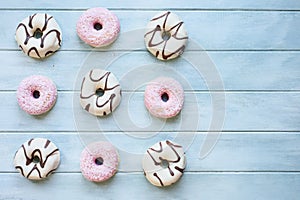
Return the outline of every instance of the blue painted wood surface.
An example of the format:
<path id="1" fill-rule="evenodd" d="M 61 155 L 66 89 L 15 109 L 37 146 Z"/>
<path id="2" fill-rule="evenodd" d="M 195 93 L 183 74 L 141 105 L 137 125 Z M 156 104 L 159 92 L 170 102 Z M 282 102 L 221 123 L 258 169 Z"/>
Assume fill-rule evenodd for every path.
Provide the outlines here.
<path id="1" fill-rule="evenodd" d="M 52 1 L 14 0 L 0 2 L 1 41 L 0 46 L 1 71 L 0 76 L 0 199 L 152 199 L 156 198 L 221 200 L 229 199 L 233 200 L 248 199 L 298 200 L 300 196 L 300 35 L 300 0 L 263 0 L 259 1 L 237 0 L 194 0 L 112 1 L 106 0 L 89 2 L 81 0 Z M 130 75 L 138 67 L 147 66 L 149 71 L 153 65 L 161 66 L 162 73 L 169 73 L 167 69 L 171 68 L 187 80 L 183 84 L 185 91 L 185 106 L 182 114 L 166 123 L 159 133 L 149 136 L 158 130 L 150 127 L 143 132 L 129 126 L 125 131 L 116 121 L 116 116 L 129 112 L 130 120 L 136 124 L 145 125 L 152 119 L 143 105 L 143 87 L 135 88 Z M 185 22 L 191 41 L 183 56 L 171 62 L 164 63 L 155 59 L 146 49 L 141 34 L 141 40 L 129 40 L 127 32 L 143 29 L 151 17 L 157 12 L 166 9 L 176 12 Z M 107 66 L 119 78 L 123 89 L 122 103 L 113 116 L 99 119 L 96 124 L 94 118 L 81 109 L 78 100 L 78 82 L 84 65 L 96 67 Z M 158 188 L 151 185 L 143 176 L 141 165 L 141 156 L 149 146 L 160 140 L 175 137 L 182 133 L 182 142 L 193 136 L 192 141 L 186 149 L 187 163 L 186 173 L 178 183 L 168 188 Z M 42 61 L 29 58 L 20 51 L 14 39 L 15 28 L 20 20 L 35 12 L 46 12 L 53 15 L 61 26 L 63 33 L 63 45 L 56 54 Z M 21 144 L 32 137 L 46 137 L 55 142 L 61 151 L 61 164 L 57 171 L 47 180 L 40 182 L 31 182 L 22 177 L 14 168 L 12 163 L 14 154 Z M 85 44 L 77 37 L 75 29 L 77 19 L 85 9 L 97 6 L 107 7 L 117 14 L 121 23 L 121 35 L 113 45 L 101 50 L 95 50 Z M 110 181 L 100 184 L 88 182 L 80 175 L 79 162 L 80 154 L 87 141 L 104 137 L 119 149 L 121 159 L 119 172 Z M 25 77 L 34 74 L 48 75 L 58 86 L 58 100 L 55 106 L 48 114 L 38 117 L 29 116 L 18 107 L 15 92 L 20 81 Z M 205 83 L 217 81 L 217 77 L 207 80 L 197 74 L 194 66 L 188 61 L 192 58 L 200 59 L 200 65 L 207 65 L 201 59 L 210 58 L 224 83 L 224 91 L 217 88 L 210 90 Z M 225 118 L 223 127 L 214 131 L 209 128 L 212 120 L 213 105 L 212 97 L 216 93 L 225 93 Z M 217 131 L 223 131 L 212 151 L 204 158 L 200 159 L 200 151 L 206 138 Z M 199 127 L 191 132 L 190 127 L 180 127 L 180 123 L 186 123 L 191 119 L 179 117 L 195 113 L 194 104 L 199 106 Z M 133 160 L 128 156 L 128 152 L 137 156 Z M 95 63 L 91 56 L 96 56 L 99 62 Z M 118 58 L 112 61 L 103 58 Z M 97 123 L 101 123 L 101 133 Z"/>

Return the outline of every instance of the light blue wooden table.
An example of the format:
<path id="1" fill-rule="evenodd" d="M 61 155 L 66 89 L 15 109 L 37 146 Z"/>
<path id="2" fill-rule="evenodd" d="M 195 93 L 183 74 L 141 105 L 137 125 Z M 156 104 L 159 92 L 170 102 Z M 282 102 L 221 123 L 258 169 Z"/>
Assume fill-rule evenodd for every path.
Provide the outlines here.
<path id="1" fill-rule="evenodd" d="M 1 71 L 0 76 L 0 199 L 166 199 L 239 200 L 300 200 L 300 0 L 262 0 L 258 1 L 240 0 L 168 0 L 114 1 L 110 0 L 96 1 L 75 0 L 55 1 L 14 0 L 0 2 L 1 39 L 0 48 Z M 125 111 L 129 113 L 130 120 L 140 126 L 151 123 L 151 119 L 143 105 L 143 87 L 135 88 L 123 77 L 136 69 L 160 64 L 171 67 L 185 78 L 188 84 L 184 85 L 186 97 L 185 110 L 192 112 L 190 105 L 197 104 L 199 108 L 196 118 L 201 122 L 195 131 L 178 125 L 189 120 L 178 117 L 165 123 L 160 133 L 151 135 L 151 127 L 143 131 L 132 129 L 125 130 L 118 124 L 117 115 Z M 143 37 L 140 43 L 128 45 L 123 37 L 132 31 L 144 28 L 150 18 L 160 10 L 170 10 L 175 12 L 184 20 L 191 41 L 182 57 L 171 62 L 162 63 L 149 54 L 143 45 Z M 129 160 L 128 155 L 141 154 L 151 145 L 162 139 L 177 137 L 179 133 L 182 137 L 182 142 L 191 145 L 186 149 L 187 167 L 184 175 L 178 183 L 167 188 L 158 188 L 151 185 L 144 177 L 139 159 L 132 160 L 133 165 L 127 166 Z M 94 125 L 95 119 L 81 109 L 78 99 L 78 81 L 84 65 L 95 67 L 109 67 L 121 81 L 123 92 L 122 102 L 115 114 L 105 118 L 96 120 L 99 125 Z M 63 34 L 63 43 L 61 49 L 54 56 L 42 61 L 29 58 L 20 51 L 14 39 L 14 35 L 17 24 L 25 17 L 36 12 L 46 12 L 53 15 L 61 26 Z M 32 137 L 46 137 L 53 141 L 61 150 L 61 164 L 57 171 L 47 180 L 40 182 L 32 182 L 25 179 L 14 169 L 13 162 L 14 154 L 21 144 Z M 111 47 L 96 52 L 76 36 L 76 22 L 81 13 L 88 8 L 97 6 L 107 7 L 117 14 L 121 23 L 121 36 Z M 89 182 L 82 177 L 79 168 L 79 156 L 89 138 L 93 141 L 95 137 L 104 138 L 113 143 L 120 151 L 121 160 L 120 169 L 114 178 L 107 182 L 100 184 Z M 56 105 L 48 114 L 40 117 L 29 116 L 18 107 L 16 99 L 16 89 L 21 79 L 34 74 L 47 75 L 56 83 L 59 91 Z M 224 91 L 217 88 L 213 91 L 207 87 L 205 78 L 194 72 L 190 63 L 184 57 L 192 59 L 207 53 L 224 83 Z M 213 110 L 218 108 L 213 106 L 212 96 L 217 93 L 226 94 L 224 126 L 216 130 L 209 128 Z M 200 159 L 200 150 L 209 134 L 215 134 L 222 131 L 217 143 L 210 153 L 204 158 Z M 95 55 L 106 60 L 95 63 Z M 185 141 L 190 135 L 194 136 L 192 141 Z M 193 43 L 199 45 L 202 49 L 197 48 Z M 114 60 L 109 62 L 110 55 Z"/>

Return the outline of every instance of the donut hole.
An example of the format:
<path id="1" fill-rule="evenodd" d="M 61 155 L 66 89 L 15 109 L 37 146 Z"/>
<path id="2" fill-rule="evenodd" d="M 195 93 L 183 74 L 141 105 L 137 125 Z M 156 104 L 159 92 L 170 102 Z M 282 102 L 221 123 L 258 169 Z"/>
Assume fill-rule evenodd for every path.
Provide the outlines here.
<path id="1" fill-rule="evenodd" d="M 33 163 L 39 163 L 40 161 L 40 160 L 39 156 L 34 156 L 32 160 Z"/>
<path id="2" fill-rule="evenodd" d="M 35 99 L 38 99 L 40 96 L 40 92 L 36 90 L 35 91 L 34 90 L 32 94 Z"/>
<path id="3" fill-rule="evenodd" d="M 169 167 L 169 161 L 168 161 L 164 159 L 162 159 L 160 165 L 163 169 L 164 167 L 164 169 Z"/>
<path id="4" fill-rule="evenodd" d="M 103 28 L 102 25 L 103 24 L 97 23 L 94 24 L 94 29 L 98 31 L 102 29 Z"/>
<path id="5" fill-rule="evenodd" d="M 34 38 L 38 39 L 42 37 L 43 36 L 43 32 L 39 29 L 35 30 L 35 31 L 33 35 Z"/>
<path id="6" fill-rule="evenodd" d="M 168 31 L 164 31 L 164 33 L 163 31 L 161 36 L 164 41 L 166 41 L 170 39 L 171 35 L 172 34 Z"/>
<path id="7" fill-rule="evenodd" d="M 102 165 L 104 161 L 102 157 L 99 157 L 95 159 L 95 164 L 98 165 Z"/>
<path id="8" fill-rule="evenodd" d="M 104 94 L 104 90 L 102 88 L 98 88 L 95 92 L 95 93 L 98 97 L 102 97 Z"/>
<path id="9" fill-rule="evenodd" d="M 161 96 L 161 100 L 164 102 L 167 102 L 169 99 L 169 95 L 167 93 L 163 93 Z"/>

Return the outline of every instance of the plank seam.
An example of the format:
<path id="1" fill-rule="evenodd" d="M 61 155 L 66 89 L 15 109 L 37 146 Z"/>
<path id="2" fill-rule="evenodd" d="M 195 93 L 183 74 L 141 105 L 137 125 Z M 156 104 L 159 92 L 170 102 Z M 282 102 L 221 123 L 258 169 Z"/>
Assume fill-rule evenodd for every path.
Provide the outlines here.
<path id="1" fill-rule="evenodd" d="M 297 9 L 289 9 L 291 8 L 283 9 L 271 9 L 263 8 L 259 9 L 247 8 L 224 8 L 220 9 L 216 8 L 171 8 L 167 7 L 155 8 L 142 8 L 144 7 L 136 8 L 124 8 L 108 7 L 109 10 L 120 12 L 123 11 L 150 11 L 148 12 L 155 11 L 167 10 L 174 11 L 195 12 L 195 11 L 200 12 L 202 11 L 207 12 L 300 12 L 300 9 L 296 8 Z M 70 8 L 27 8 L 29 7 L 23 8 L 2 7 L 1 9 L 0 7 L 0 11 L 84 11 L 90 7 Z"/>
<path id="2" fill-rule="evenodd" d="M 299 53 L 300 49 L 206 49 L 200 50 L 194 49 L 196 50 L 190 49 L 186 49 L 185 52 L 236 52 L 282 52 L 292 52 Z M 84 53 L 89 52 L 104 52 L 108 53 L 111 52 L 118 53 L 118 52 L 122 53 L 127 52 L 125 53 L 132 52 L 149 52 L 145 49 L 117 49 L 119 50 L 113 49 L 108 49 L 104 50 L 98 49 L 62 49 L 58 51 L 61 52 L 80 52 Z M 3 48 L 2 50 L 0 47 L 0 52 L 20 52 L 21 50 L 16 48 L 12 49 Z"/>
<path id="3" fill-rule="evenodd" d="M 263 175 L 268 174 L 299 174 L 300 176 L 300 171 L 275 171 L 269 170 L 271 171 L 265 170 L 267 171 L 261 170 L 263 171 L 184 171 L 184 174 L 226 174 L 230 175 L 231 174 L 244 174 L 248 175 L 255 174 L 259 174 Z M 130 175 L 139 174 L 137 175 L 143 174 L 143 171 L 118 171 L 117 174 L 124 175 Z M 72 174 L 72 175 L 76 174 L 81 175 L 81 172 L 79 171 L 57 171 L 52 174 Z M 0 171 L 0 175 L 3 174 L 12 174 L 19 175 L 19 172 L 15 171 Z"/>
<path id="4" fill-rule="evenodd" d="M 256 94 L 256 93 L 260 94 L 264 93 L 265 94 L 272 94 L 289 93 L 293 93 L 297 94 L 300 93 L 300 90 L 298 89 L 292 90 L 294 89 L 284 90 L 263 90 L 265 89 L 259 90 L 228 90 L 224 89 L 226 90 L 184 90 L 185 94 L 192 94 L 197 93 L 201 94 L 212 93 L 216 93 L 235 94 L 242 94 L 246 93 L 251 94 Z M 81 91 L 79 90 L 56 90 L 60 93 L 67 94 L 78 93 Z M 144 90 L 122 90 L 123 93 L 133 93 L 131 92 L 140 93 L 144 93 Z M 14 93 L 16 92 L 16 88 L 15 90 L 0 90 L 0 93 Z"/>
<path id="5" fill-rule="evenodd" d="M 222 131 L 222 134 L 241 134 L 248 133 L 260 135 L 277 133 L 279 135 L 280 133 L 286 135 L 285 133 L 289 133 L 291 136 L 292 134 L 296 135 L 300 134 L 300 130 L 196 130 L 198 131 L 193 130 L 189 130 L 175 131 L 176 130 L 170 131 L 166 130 L 166 131 L 163 130 L 159 132 L 161 134 L 173 132 L 171 133 L 177 133 L 179 132 L 184 133 L 188 133 L 195 132 L 196 134 L 207 134 L 207 132 L 211 133 L 218 132 Z M 79 131 L 73 130 L 62 130 L 48 131 L 40 130 L 42 131 L 31 130 L 33 131 L 28 130 L 24 131 L 20 130 L 0 130 L 0 134 L 12 134 L 17 135 L 21 133 L 24 134 L 45 134 L 60 133 L 63 135 L 67 135 L 78 134 L 78 132 L 84 133 L 99 134 L 99 131 L 95 130 L 94 131 L 78 130 Z M 117 134 L 124 134 L 124 131 L 112 130 L 114 131 L 106 130 L 105 130 L 103 134 L 109 133 L 112 134 L 112 133 Z M 132 133 L 139 133 L 142 131 L 127 131 L 125 132 Z M 149 130 L 146 132 L 151 133 L 153 133 L 158 132 Z"/>

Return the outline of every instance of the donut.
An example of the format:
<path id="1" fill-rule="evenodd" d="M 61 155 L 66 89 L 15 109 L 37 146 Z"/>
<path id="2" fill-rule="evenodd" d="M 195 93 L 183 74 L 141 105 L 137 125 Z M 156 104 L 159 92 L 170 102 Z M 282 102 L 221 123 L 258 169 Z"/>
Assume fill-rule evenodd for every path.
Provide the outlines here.
<path id="1" fill-rule="evenodd" d="M 146 28 L 146 32 L 144 36 L 145 43 L 148 50 L 156 57 L 161 60 L 168 60 L 173 59 L 177 57 L 182 54 L 185 48 L 188 39 L 188 35 L 186 31 L 184 26 L 184 22 L 175 14 L 169 11 L 165 11 L 160 13 L 159 13 L 152 18 L 148 24 Z"/>
<path id="2" fill-rule="evenodd" d="M 115 14 L 105 8 L 98 7 L 96 8 L 91 8 L 84 12 L 80 17 L 76 26 L 78 37 L 86 43 L 93 47 L 102 47 L 107 46 L 114 42 L 117 38 L 120 31 L 120 25 L 119 20 Z"/>
<path id="3" fill-rule="evenodd" d="M 117 108 L 120 103 L 121 99 L 121 88 L 119 83 L 117 79 L 111 72 L 99 69 L 93 69 L 86 74 L 83 79 L 81 86 L 80 101 L 81 105 L 85 110 L 94 115 L 99 116 L 104 116 L 109 114 Z"/>
<path id="4" fill-rule="evenodd" d="M 90 181 L 97 182 L 102 182 L 107 180 L 111 178 L 117 171 L 118 166 L 119 162 L 119 158 L 117 150 L 115 149 L 113 145 L 108 142 L 101 141 L 99 142 L 95 142 L 90 144 L 82 151 L 80 161 L 80 167 L 82 175 L 88 180 Z"/>
<path id="5" fill-rule="evenodd" d="M 170 118 L 176 116 L 181 110 L 183 106 L 184 98 L 184 92 L 182 87 L 180 83 L 174 79 L 167 77 L 159 77 L 149 83 L 146 87 L 144 95 L 144 102 L 146 107 L 151 114 L 156 117 L 163 118 Z"/>
<path id="6" fill-rule="evenodd" d="M 40 115 L 49 111 L 54 105 L 56 101 L 57 97 L 57 90 L 55 84 L 48 78 L 44 76 L 38 75 L 34 75 L 29 77 L 28 77 L 21 81 L 17 90 L 17 100 L 20 107 L 20 108 L 26 112 L 31 115 Z"/>
<path id="7" fill-rule="evenodd" d="M 168 186 L 178 181 L 182 175 L 184 171 L 186 164 L 186 160 L 182 146 L 173 142 L 167 140 L 165 141 L 161 141 L 153 145 L 152 147 L 148 148 L 143 158 L 143 162 L 142 163 L 145 176 L 150 183 L 156 186 Z"/>
<path id="8" fill-rule="evenodd" d="M 56 170 L 60 162 L 60 154 L 59 150 L 54 143 L 47 139 L 43 138 L 33 138 L 24 143 L 16 153 L 14 159 L 14 165 L 17 170 L 25 177 L 31 180 L 39 180 L 47 178 L 50 174 Z"/>
<path id="9" fill-rule="evenodd" d="M 43 58 L 51 55 L 59 49 L 61 45 L 62 37 L 61 30 L 55 19 L 51 15 L 44 13 L 36 13 L 26 18 L 20 22 L 16 29 L 15 38 L 19 46 L 25 54 L 31 57 L 36 58 Z"/>

